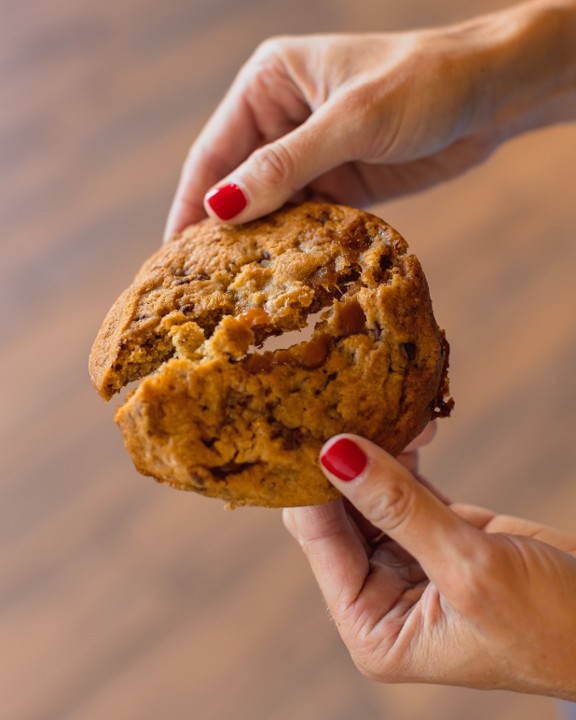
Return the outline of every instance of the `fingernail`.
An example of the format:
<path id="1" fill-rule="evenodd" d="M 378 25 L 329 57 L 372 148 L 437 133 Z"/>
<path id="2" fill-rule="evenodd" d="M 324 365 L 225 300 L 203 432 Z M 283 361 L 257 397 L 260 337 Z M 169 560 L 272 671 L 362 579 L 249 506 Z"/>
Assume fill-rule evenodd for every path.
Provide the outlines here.
<path id="1" fill-rule="evenodd" d="M 222 220 L 228 220 L 239 214 L 247 206 L 247 200 L 245 194 L 239 186 L 233 183 L 229 183 L 218 187 L 208 193 L 206 197 L 206 201 L 214 213 Z"/>
<path id="2" fill-rule="evenodd" d="M 340 438 L 331 445 L 320 455 L 320 460 L 325 469 L 342 481 L 351 481 L 360 475 L 366 467 L 368 460 L 366 455 L 362 449 L 354 442 L 347 438 Z"/>

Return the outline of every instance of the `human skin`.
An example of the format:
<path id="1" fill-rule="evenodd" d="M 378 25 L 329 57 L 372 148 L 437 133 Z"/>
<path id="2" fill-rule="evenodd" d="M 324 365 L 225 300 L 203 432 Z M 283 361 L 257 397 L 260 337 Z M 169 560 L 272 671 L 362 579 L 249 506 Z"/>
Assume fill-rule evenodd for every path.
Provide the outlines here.
<path id="1" fill-rule="evenodd" d="M 208 199 L 231 184 L 239 190 L 245 208 L 225 218 L 229 223 L 245 222 L 272 211 L 291 199 L 319 198 L 360 207 L 421 190 L 455 177 L 484 160 L 504 141 L 528 130 L 576 118 L 576 0 L 539 0 L 454 25 L 412 32 L 278 37 L 264 42 L 242 68 L 225 97 L 189 150 L 166 225 L 166 237 L 209 214 L 217 217 Z"/>
<path id="2" fill-rule="evenodd" d="M 346 498 L 323 506 L 284 509 L 284 522 L 306 554 L 335 623 L 356 665 L 367 677 L 386 682 L 423 682 L 540 694 L 576 701 L 576 536 L 532 522 L 469 505 L 449 503 L 415 477 L 417 462 L 414 449 L 397 460 L 365 439 L 354 436 L 340 436 L 329 440 L 321 455 L 324 472 Z M 330 456 L 343 437 L 353 442 L 365 459 L 365 466 L 354 479 L 344 482 L 325 467 L 334 463 Z M 336 469 L 355 466 L 345 456 L 341 465 L 336 457 Z"/>
<path id="3" fill-rule="evenodd" d="M 421 190 L 456 177 L 484 160 L 504 141 L 534 128 L 576 119 L 576 0 L 538 0 L 451 26 L 404 33 L 347 34 L 274 38 L 262 44 L 244 66 L 188 153 L 166 225 L 166 238 L 209 214 L 235 224 L 248 221 L 280 207 L 286 200 L 312 198 L 363 206 Z M 285 510 L 285 523 L 306 553 L 337 626 L 358 667 L 368 676 L 387 682 L 426 682 L 537 693 L 576 701 L 576 537 L 531 522 L 448 501 L 418 476 L 416 452 L 413 448 L 398 462 L 364 439 L 350 436 L 366 458 L 366 467 L 353 481 L 343 482 L 327 469 L 327 477 L 341 490 L 345 499 L 320 507 Z M 338 437 L 326 445 L 323 458 L 337 447 Z"/>

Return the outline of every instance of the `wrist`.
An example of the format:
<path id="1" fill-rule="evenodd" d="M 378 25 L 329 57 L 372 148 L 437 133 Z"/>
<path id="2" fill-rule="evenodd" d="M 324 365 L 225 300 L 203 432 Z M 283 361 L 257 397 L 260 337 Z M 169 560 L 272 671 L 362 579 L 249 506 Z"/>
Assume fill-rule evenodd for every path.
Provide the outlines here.
<path id="1" fill-rule="evenodd" d="M 475 67 L 473 84 L 478 111 L 476 119 L 479 126 L 491 126 L 497 143 L 527 131 L 555 123 L 576 120 L 576 0 L 537 0 L 507 10 L 482 17 L 460 26 L 457 30 L 472 39 L 472 61 Z"/>

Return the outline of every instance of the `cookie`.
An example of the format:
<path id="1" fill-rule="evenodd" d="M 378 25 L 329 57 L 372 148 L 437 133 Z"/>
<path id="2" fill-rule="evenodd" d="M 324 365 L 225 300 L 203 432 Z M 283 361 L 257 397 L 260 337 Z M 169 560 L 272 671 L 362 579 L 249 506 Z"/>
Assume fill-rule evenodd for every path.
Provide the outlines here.
<path id="1" fill-rule="evenodd" d="M 92 383 L 107 400 L 129 383 L 141 380 L 115 414 L 136 469 L 172 486 L 223 499 L 231 504 L 276 507 L 324 503 L 338 496 L 319 468 L 318 451 L 328 438 L 342 432 L 359 433 L 396 455 L 434 418 L 449 415 L 453 403 L 448 394 L 448 344 L 434 317 L 427 282 L 417 258 L 408 252 L 407 242 L 392 228 L 373 214 L 325 202 L 288 206 L 263 218 L 235 228 L 207 219 L 178 234 L 142 265 L 131 286 L 118 298 L 103 323 L 89 358 Z M 269 348 L 274 336 L 285 346 Z"/>

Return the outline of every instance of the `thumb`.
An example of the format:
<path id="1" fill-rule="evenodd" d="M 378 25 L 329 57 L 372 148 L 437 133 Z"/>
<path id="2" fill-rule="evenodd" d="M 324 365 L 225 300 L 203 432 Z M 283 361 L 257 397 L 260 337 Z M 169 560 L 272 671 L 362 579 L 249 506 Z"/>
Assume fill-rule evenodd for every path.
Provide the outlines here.
<path id="1" fill-rule="evenodd" d="M 234 224 L 246 222 L 262 216 L 279 208 L 313 180 L 350 159 L 346 154 L 350 143 L 346 142 L 345 131 L 341 129 L 342 123 L 334 123 L 331 110 L 323 107 L 301 125 L 282 137 L 255 150 L 244 162 L 206 193 L 204 200 L 205 209 L 208 215 Z"/>
<path id="2" fill-rule="evenodd" d="M 407 469 L 382 449 L 364 438 L 352 435 L 339 435 L 326 442 L 320 457 L 322 469 L 329 480 L 372 524 L 398 543 L 418 561 L 428 577 L 447 597 L 451 597 L 462 582 L 462 571 L 472 564 L 479 549 L 483 547 L 485 535 L 460 517 L 413 477 Z"/>

